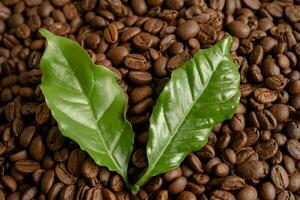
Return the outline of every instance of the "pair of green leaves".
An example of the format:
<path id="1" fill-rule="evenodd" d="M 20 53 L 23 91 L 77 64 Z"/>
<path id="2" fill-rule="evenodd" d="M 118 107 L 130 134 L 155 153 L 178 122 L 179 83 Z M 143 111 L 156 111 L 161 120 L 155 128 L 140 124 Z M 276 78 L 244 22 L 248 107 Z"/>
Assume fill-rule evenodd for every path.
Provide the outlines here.
<path id="1" fill-rule="evenodd" d="M 41 88 L 44 94 L 46 102 L 58 124 L 62 134 L 77 142 L 94 160 L 97 164 L 108 167 L 111 171 L 115 171 L 122 176 L 126 184 L 134 193 L 153 176 L 166 172 L 179 166 L 188 153 L 198 150 L 207 143 L 208 136 L 214 125 L 226 119 L 231 118 L 238 104 L 240 96 L 239 87 L 239 73 L 231 58 L 230 51 L 232 39 L 229 35 L 213 47 L 205 50 L 199 50 L 193 57 L 172 73 L 171 79 L 164 88 L 157 101 L 150 119 L 149 137 L 147 146 L 148 168 L 145 173 L 135 185 L 129 185 L 127 174 L 127 168 L 133 146 L 134 138 L 132 127 L 125 117 L 126 102 L 125 97 L 112 72 L 105 67 L 93 64 L 85 50 L 76 43 L 68 39 L 53 34 L 44 29 L 40 29 L 41 34 L 47 39 L 47 47 L 41 60 L 42 79 Z"/>

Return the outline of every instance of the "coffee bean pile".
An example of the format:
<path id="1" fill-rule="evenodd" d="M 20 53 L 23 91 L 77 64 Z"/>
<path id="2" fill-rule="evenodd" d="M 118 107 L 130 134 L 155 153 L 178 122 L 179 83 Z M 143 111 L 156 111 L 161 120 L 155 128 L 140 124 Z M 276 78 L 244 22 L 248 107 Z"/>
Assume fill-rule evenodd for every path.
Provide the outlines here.
<path id="1" fill-rule="evenodd" d="M 172 200 L 236 200 L 300 200 L 300 54 L 300 0 L 113 0 L 1 0 L 0 6 L 0 200 L 62 199 L 125 200 L 137 199 Z M 159 94 L 170 77 L 170 73 L 191 57 L 199 48 L 208 48 L 224 37 L 227 31 L 235 38 L 231 50 L 241 76 L 240 90 L 242 95 L 238 109 L 232 119 L 216 126 L 211 132 L 208 143 L 199 151 L 189 154 L 181 166 L 166 173 L 153 178 L 141 189 L 135 197 L 126 189 L 121 177 L 104 167 L 97 166 L 85 152 L 81 151 L 78 145 L 60 134 L 57 125 L 44 101 L 43 95 L 39 87 L 41 76 L 39 62 L 45 46 L 45 41 L 37 31 L 43 26 L 54 33 L 72 39 L 85 48 L 94 63 L 103 65 L 112 70 L 128 98 L 128 118 L 133 125 L 136 134 L 135 145 L 128 172 L 131 182 L 136 181 L 147 167 L 147 159 L 145 153 L 151 111 Z"/>

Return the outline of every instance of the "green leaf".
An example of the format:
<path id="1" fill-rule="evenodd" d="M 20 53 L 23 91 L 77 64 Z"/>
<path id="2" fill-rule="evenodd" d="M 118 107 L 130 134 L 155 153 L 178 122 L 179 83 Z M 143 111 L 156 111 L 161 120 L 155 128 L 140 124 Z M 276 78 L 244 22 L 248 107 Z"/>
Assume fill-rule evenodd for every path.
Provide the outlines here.
<path id="1" fill-rule="evenodd" d="M 132 189 L 134 193 L 146 182 L 153 176 L 166 172 L 179 166 L 189 152 L 198 150 L 207 143 L 208 135 L 215 124 L 231 118 L 235 111 L 239 102 L 240 96 L 239 86 L 240 78 L 238 70 L 231 57 L 230 52 L 232 41 L 232 36 L 227 36 L 226 38 L 211 48 L 203 50 L 199 50 L 194 56 L 179 68 L 173 72 L 170 80 L 160 95 L 150 119 L 150 124 L 149 137 L 147 146 L 148 168 L 145 173 Z"/>
<path id="2" fill-rule="evenodd" d="M 125 112 L 126 102 L 124 93 L 118 84 L 113 73 L 105 67 L 93 64 L 85 50 L 76 43 L 68 39 L 53 34 L 42 28 L 40 32 L 47 40 L 47 46 L 40 63 L 42 74 L 42 79 L 41 88 L 45 97 L 46 102 L 58 124 L 62 134 L 77 142 L 94 160 L 97 164 L 108 167 L 109 170 L 115 171 L 121 175 L 128 186 L 127 172 L 127 168 L 133 145 L 133 131 L 130 124 L 125 117 Z"/>

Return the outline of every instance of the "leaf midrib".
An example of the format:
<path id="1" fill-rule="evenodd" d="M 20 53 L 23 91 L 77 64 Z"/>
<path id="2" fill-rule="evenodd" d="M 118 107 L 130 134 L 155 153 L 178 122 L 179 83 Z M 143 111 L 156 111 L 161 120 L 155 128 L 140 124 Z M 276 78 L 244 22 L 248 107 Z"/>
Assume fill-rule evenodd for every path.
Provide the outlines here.
<path id="1" fill-rule="evenodd" d="M 174 130 L 175 134 L 172 136 L 171 136 L 167 143 L 167 145 L 165 145 L 163 149 L 157 158 L 158 158 L 154 164 L 152 164 L 151 170 L 146 170 L 148 171 L 152 171 L 156 166 L 156 165 L 160 160 L 163 154 L 166 150 L 171 142 L 178 133 L 178 131 L 180 128 L 182 124 L 185 120 L 187 116 L 190 112 L 194 104 L 192 104 L 184 115 L 183 119 L 181 121 L 178 125 L 175 131 Z M 211 70 L 213 71 L 212 76 L 209 77 L 209 79 L 203 88 L 202 92 L 197 96 L 195 101 L 193 102 L 197 102 L 202 95 L 203 93 L 206 89 L 210 82 L 214 72 L 218 69 L 221 61 L 219 61 L 217 66 L 215 70 Z M 204 52 L 203 54 L 208 62 L 209 65 L 212 65 L 209 59 L 207 59 L 207 56 Z M 224 55 L 226 55 L 226 53 L 224 53 L 222 48 L 220 48 Z M 227 59 L 227 56 L 224 57 Z M 195 59 L 194 56 L 193 59 Z M 184 153 L 185 155 L 187 154 L 185 153 Z"/>
<path id="2" fill-rule="evenodd" d="M 116 167 L 117 165 L 117 170 L 123 174 L 124 173 L 121 167 L 118 163 L 117 164 L 114 158 L 113 160 L 112 152 L 111 152 L 106 144 L 104 139 L 102 135 L 96 119 L 96 115 L 95 115 L 94 111 L 91 106 L 91 103 L 87 95 L 83 89 L 79 80 L 77 76 L 69 62 L 65 57 L 66 56 L 63 56 L 64 59 L 68 64 L 72 70 L 71 71 L 73 72 L 71 72 L 76 78 L 76 80 L 84 97 L 86 98 L 89 109 L 90 108 L 89 110 L 93 118 L 95 124 L 98 129 L 96 131 L 98 136 L 104 145 L 105 149 L 107 152 L 107 153 L 114 164 Z M 63 52 L 55 45 L 53 45 L 55 49 L 56 49 L 63 55 L 64 55 Z M 91 69 L 93 76 L 93 81 L 94 79 L 94 75 L 95 75 L 92 68 Z M 92 87 L 94 88 L 94 81 Z M 92 65 L 94 64 L 90 62 L 91 66 Z M 75 43 L 76 45 L 78 44 L 76 43 Z M 99 117 L 102 118 L 102 117 L 103 116 Z M 87 54 L 86 56 L 88 56 Z"/>

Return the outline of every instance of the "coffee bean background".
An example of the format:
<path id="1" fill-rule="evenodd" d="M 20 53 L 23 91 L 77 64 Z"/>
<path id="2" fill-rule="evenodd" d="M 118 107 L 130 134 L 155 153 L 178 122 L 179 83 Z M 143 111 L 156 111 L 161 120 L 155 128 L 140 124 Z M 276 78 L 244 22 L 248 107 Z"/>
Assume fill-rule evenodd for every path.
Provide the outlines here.
<path id="1" fill-rule="evenodd" d="M 146 200 L 209 200 L 300 200 L 300 20 L 300 0 L 294 0 L 44 0 L 1 0 L 0 6 L 0 200 L 62 199 L 127 200 L 135 199 Z M 46 42 L 37 31 L 42 26 L 56 34 L 70 38 L 84 47 L 94 63 L 103 65 L 112 70 L 128 98 L 127 116 L 135 131 L 135 144 L 128 172 L 131 182 L 137 181 L 147 166 L 147 159 L 145 153 L 151 112 L 157 98 L 170 77 L 170 73 L 191 57 L 199 48 L 208 48 L 224 37 L 227 31 L 235 38 L 231 49 L 233 58 L 239 70 L 241 78 L 240 88 L 242 96 L 237 110 L 232 119 L 214 127 L 209 137 L 209 142 L 201 150 L 191 153 L 179 167 L 159 176 L 152 178 L 138 193 L 135 197 L 126 189 L 121 177 L 104 167 L 97 166 L 85 152 L 81 151 L 78 145 L 60 134 L 57 125 L 44 101 L 43 95 L 39 87 L 41 76 L 39 63 Z"/>

